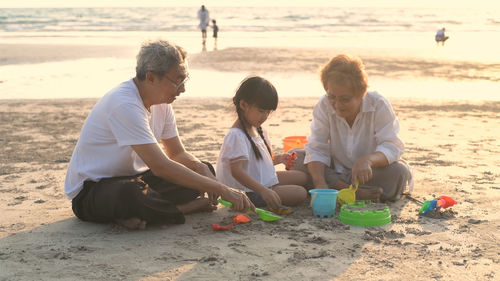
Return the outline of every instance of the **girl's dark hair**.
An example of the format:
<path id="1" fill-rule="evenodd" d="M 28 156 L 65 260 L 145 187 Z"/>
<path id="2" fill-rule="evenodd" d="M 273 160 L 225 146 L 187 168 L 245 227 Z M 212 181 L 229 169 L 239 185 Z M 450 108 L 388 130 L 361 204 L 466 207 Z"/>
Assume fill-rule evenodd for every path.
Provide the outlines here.
<path id="1" fill-rule="evenodd" d="M 258 76 L 251 76 L 242 81 L 233 99 L 233 102 L 236 108 L 236 111 L 244 132 L 251 144 L 254 152 L 257 159 L 262 159 L 262 156 L 260 152 L 250 136 L 246 128 L 248 124 L 240 107 L 240 101 L 243 100 L 248 104 L 264 110 L 276 110 L 278 103 L 278 96 L 275 87 L 267 80 Z M 263 134 L 262 128 L 258 126 L 257 130 L 261 138 L 263 139 L 269 153 L 272 158 L 272 151 Z"/>

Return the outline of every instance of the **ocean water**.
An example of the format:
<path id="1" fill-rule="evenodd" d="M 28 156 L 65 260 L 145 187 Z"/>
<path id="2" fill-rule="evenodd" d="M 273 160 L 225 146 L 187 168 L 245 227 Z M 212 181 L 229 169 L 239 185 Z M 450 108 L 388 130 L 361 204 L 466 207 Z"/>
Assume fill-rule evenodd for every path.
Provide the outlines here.
<path id="1" fill-rule="evenodd" d="M 455 32 L 469 32 L 500 31 L 499 11 L 486 7 L 437 9 L 433 8 L 402 8 L 388 7 L 374 8 L 324 7 L 214 7 L 209 9 L 210 17 L 217 20 L 221 30 L 225 32 L 247 32 L 290 31 L 322 32 L 326 34 L 334 32 L 432 32 L 444 26 L 449 30 Z M 40 32 L 127 31 L 197 31 L 197 8 L 189 7 L 179 7 L 137 8 L 34 8 L 0 9 L 0 32 Z"/>
<path id="2" fill-rule="evenodd" d="M 216 20 L 220 29 L 218 48 L 263 46 L 294 47 L 313 47 L 345 49 L 362 56 L 392 56 L 488 63 L 500 64 L 500 11 L 486 7 L 437 9 L 419 8 L 279 7 L 209 7 L 210 17 Z M 0 9 L 0 43 L 45 44 L 101 44 L 138 46 L 144 40 L 158 38 L 169 39 L 183 46 L 191 53 L 202 52 L 201 39 L 196 16 L 198 8 L 188 7 L 155 8 L 42 8 Z M 134 75 L 134 59 L 104 58 L 92 58 L 58 62 L 12 64 L 3 62 L 0 55 L 0 99 L 21 98 L 66 98 L 99 97 L 120 82 Z M 500 83 L 488 81 L 455 81 L 410 79 L 398 80 L 375 78 L 370 81 L 374 89 L 389 97 L 404 98 L 430 98 L 476 100 L 500 100 Z M 238 84 L 247 74 L 243 73 L 226 73 L 202 70 L 191 70 L 192 76 L 184 96 L 215 96 L 230 97 Z M 319 97 L 324 93 L 315 75 L 284 76 L 277 74 L 271 78 L 283 96 L 301 96 L 310 92 Z M 435 47 L 434 34 L 440 27 L 445 27 L 450 38 L 444 47 Z M 209 28 L 207 51 L 213 51 L 211 32 Z M 229 81 L 214 84 L 213 81 Z"/>
<path id="3" fill-rule="evenodd" d="M 437 8 L 413 8 L 381 7 L 375 8 L 339 7 L 209 7 L 210 17 L 217 20 L 219 28 L 219 48 L 253 46 L 311 47 L 360 48 L 379 50 L 388 50 L 387 55 L 408 55 L 429 58 L 443 58 L 479 61 L 500 61 L 500 11 L 486 7 L 435 9 Z M 196 7 L 175 7 L 135 8 L 36 8 L 0 9 L 0 43 L 22 42 L 35 43 L 92 43 L 129 44 L 137 46 L 144 40 L 161 37 L 174 41 L 186 48 L 191 52 L 201 52 L 201 48 Z M 446 43 L 446 51 L 436 49 L 434 38 L 436 30 L 445 27 L 450 38 Z M 211 45 L 211 29 L 208 28 L 208 40 Z"/>

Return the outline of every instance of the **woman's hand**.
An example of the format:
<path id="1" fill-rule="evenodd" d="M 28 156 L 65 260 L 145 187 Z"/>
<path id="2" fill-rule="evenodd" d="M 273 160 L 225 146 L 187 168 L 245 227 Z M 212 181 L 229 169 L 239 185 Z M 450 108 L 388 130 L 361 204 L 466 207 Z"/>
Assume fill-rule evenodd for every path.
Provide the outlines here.
<path id="1" fill-rule="evenodd" d="M 363 184 L 368 181 L 373 177 L 372 169 L 371 165 L 372 165 L 371 161 L 366 157 L 360 157 L 354 164 L 352 168 L 352 175 L 351 182 L 354 183 L 358 180 L 360 184 Z"/>
<path id="2" fill-rule="evenodd" d="M 255 211 L 255 207 L 254 205 L 246 195 L 244 192 L 233 188 L 226 188 L 222 195 L 222 198 L 227 201 L 231 202 L 233 205 L 233 209 L 238 212 L 247 212 L 250 208 L 250 210 Z"/>
<path id="3" fill-rule="evenodd" d="M 274 190 L 267 188 L 261 192 L 260 195 L 263 199 L 268 205 L 268 207 L 270 207 L 276 209 L 280 207 L 281 205 L 281 200 L 279 196 Z"/>

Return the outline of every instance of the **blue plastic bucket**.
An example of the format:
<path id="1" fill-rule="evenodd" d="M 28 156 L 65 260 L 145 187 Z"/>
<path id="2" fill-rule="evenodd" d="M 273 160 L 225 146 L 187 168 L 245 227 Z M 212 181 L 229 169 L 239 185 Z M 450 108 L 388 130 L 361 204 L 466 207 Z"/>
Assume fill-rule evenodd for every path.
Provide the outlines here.
<path id="1" fill-rule="evenodd" d="M 312 189 L 308 191 L 311 195 L 311 205 L 313 209 L 313 215 L 316 217 L 334 217 L 335 212 L 338 190 L 332 189 Z"/>

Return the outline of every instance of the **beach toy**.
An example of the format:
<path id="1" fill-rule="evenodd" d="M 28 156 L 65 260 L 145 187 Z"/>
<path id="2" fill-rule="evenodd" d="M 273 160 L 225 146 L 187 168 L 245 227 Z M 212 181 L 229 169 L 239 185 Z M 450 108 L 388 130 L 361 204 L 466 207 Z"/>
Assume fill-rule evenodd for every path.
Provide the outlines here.
<path id="1" fill-rule="evenodd" d="M 214 231 L 227 230 L 231 229 L 233 226 L 233 224 L 231 224 L 227 226 L 221 226 L 218 224 L 214 224 L 213 223 L 212 228 Z"/>
<path id="2" fill-rule="evenodd" d="M 269 211 L 270 211 L 278 215 L 289 215 L 294 212 L 290 209 L 282 207 L 280 207 L 276 209 L 269 207 Z"/>
<path id="3" fill-rule="evenodd" d="M 427 201 L 424 201 L 424 202 L 419 212 L 420 213 L 426 214 L 434 210 L 438 211 L 442 208 L 444 209 L 452 206 L 456 204 L 457 202 L 453 199 L 451 197 L 445 196 L 440 196 L 439 198 Z"/>
<path id="4" fill-rule="evenodd" d="M 297 154 L 295 151 L 291 153 L 288 160 L 286 164 L 286 170 L 289 170 L 290 169 L 297 158 Z"/>
<path id="5" fill-rule="evenodd" d="M 350 203 L 354 203 L 356 200 L 356 190 L 357 192 L 359 182 L 357 180 L 356 182 L 356 186 L 354 190 L 352 184 L 347 188 L 345 188 L 339 191 L 337 199 L 339 204 L 342 206 L 342 205 Z"/>
<path id="6" fill-rule="evenodd" d="M 259 208 L 255 208 L 256 212 L 261 220 L 268 222 L 275 221 L 281 219 L 282 217 L 275 214 L 269 211 L 264 210 Z M 222 199 L 219 199 L 218 202 L 227 207 L 231 207 L 234 205 L 230 202 L 226 201 Z"/>
<path id="7" fill-rule="evenodd" d="M 346 224 L 360 226 L 380 226 L 385 225 L 391 223 L 391 216 L 389 206 L 385 205 L 372 203 L 371 201 L 357 201 L 354 203 L 349 203 L 342 206 L 339 213 L 339 220 Z"/>
<path id="8" fill-rule="evenodd" d="M 313 215 L 316 217 L 330 217 L 334 216 L 335 212 L 337 197 L 338 191 L 334 189 L 312 189 L 308 191 L 311 195 L 311 205 L 313 209 Z"/>
<path id="9" fill-rule="evenodd" d="M 285 153 L 292 149 L 297 148 L 304 148 L 305 144 L 308 143 L 307 137 L 305 136 L 288 136 L 283 139 L 283 149 Z"/>
<path id="10" fill-rule="evenodd" d="M 233 222 L 237 224 L 246 223 L 250 222 L 250 218 L 247 215 L 243 214 L 239 214 L 237 215 L 233 218 Z"/>

